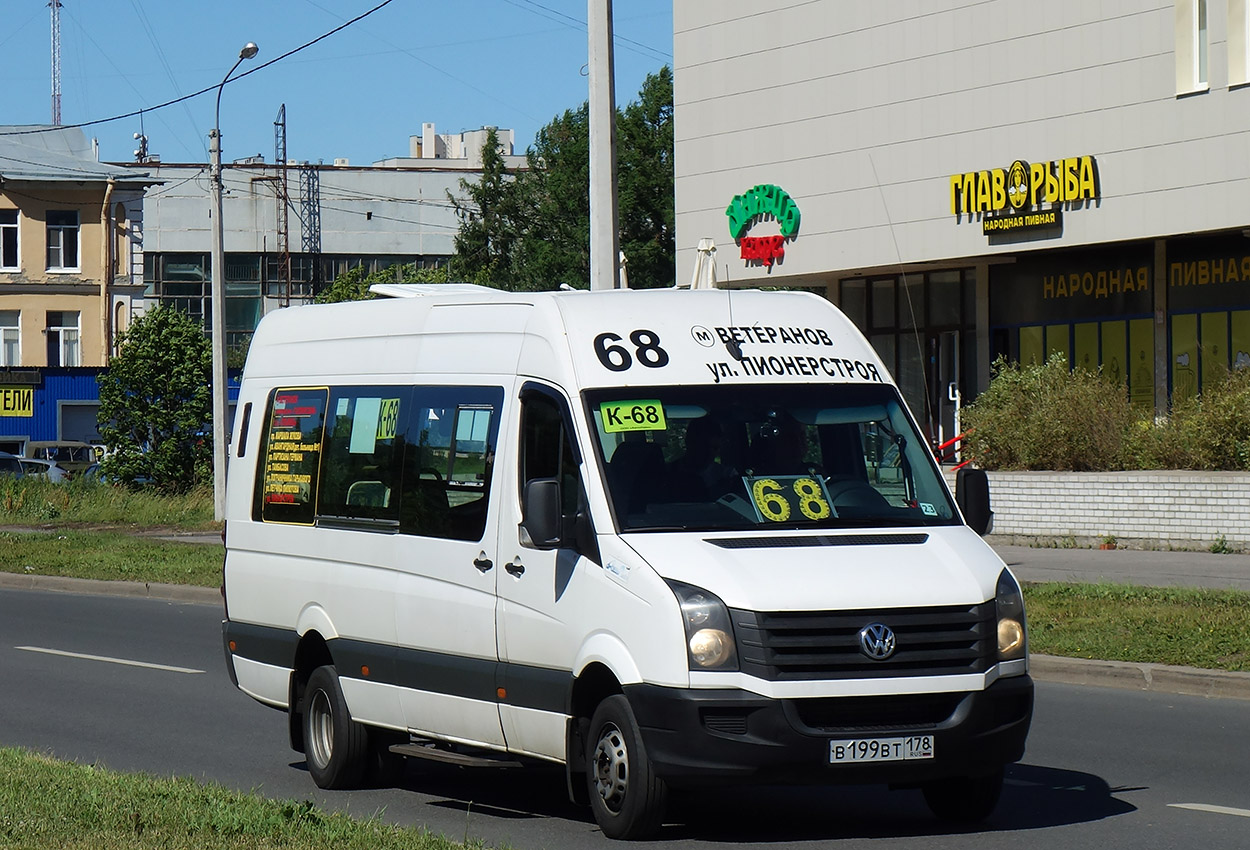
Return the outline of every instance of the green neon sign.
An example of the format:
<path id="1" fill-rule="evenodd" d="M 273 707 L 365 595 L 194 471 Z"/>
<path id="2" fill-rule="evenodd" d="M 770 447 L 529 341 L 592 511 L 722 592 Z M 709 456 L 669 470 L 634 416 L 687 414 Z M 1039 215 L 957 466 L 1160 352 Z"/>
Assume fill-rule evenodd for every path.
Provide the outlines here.
<path id="1" fill-rule="evenodd" d="M 733 198 L 725 212 L 729 220 L 729 226 L 732 237 L 736 240 L 742 238 L 756 220 L 764 216 L 771 216 L 778 220 L 782 237 L 790 238 L 796 236 L 800 222 L 800 211 L 791 197 L 780 187 L 770 184 L 760 184 Z"/>

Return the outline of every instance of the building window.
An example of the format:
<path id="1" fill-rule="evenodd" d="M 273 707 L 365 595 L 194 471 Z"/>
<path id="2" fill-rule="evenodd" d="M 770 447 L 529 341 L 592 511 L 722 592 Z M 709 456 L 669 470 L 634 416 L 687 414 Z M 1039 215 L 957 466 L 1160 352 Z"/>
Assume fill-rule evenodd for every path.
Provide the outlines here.
<path id="1" fill-rule="evenodd" d="M 68 211 L 48 210 L 47 215 L 47 269 L 61 271 L 79 271 L 78 245 L 79 215 L 77 211 Z"/>
<path id="2" fill-rule="evenodd" d="M 19 243 L 18 210 L 0 210 L 0 269 L 17 271 L 20 267 L 18 251 Z"/>
<path id="3" fill-rule="evenodd" d="M 48 311 L 47 316 L 47 366 L 81 366 L 81 354 L 79 320 L 80 315 L 78 311 Z"/>
<path id="4" fill-rule="evenodd" d="M 1231 0 L 1228 4 L 1228 73 L 1230 86 L 1240 85 L 1250 82 L 1250 58 L 1247 51 L 1250 44 L 1250 17 L 1247 13 L 1247 0 Z"/>
<path id="5" fill-rule="evenodd" d="M 1207 12 L 1208 0 L 1175 0 L 1175 49 L 1176 93 L 1183 94 L 1208 90 L 1208 17 Z"/>
<path id="6" fill-rule="evenodd" d="M 14 310 L 0 310 L 0 367 L 11 368 L 20 365 L 20 311 Z"/>
<path id="7" fill-rule="evenodd" d="M 1195 0 L 1194 6 L 1195 26 L 1196 33 L 1195 46 L 1196 59 L 1195 66 L 1195 77 L 1198 84 L 1205 87 L 1208 83 L 1208 38 L 1207 15 L 1207 0 Z"/>
<path id="8" fill-rule="evenodd" d="M 145 253 L 145 296 L 158 300 L 161 305 L 173 307 L 185 313 L 194 321 L 203 325 L 206 330 L 211 330 L 206 320 L 211 318 L 209 307 L 209 256 L 205 254 Z"/>

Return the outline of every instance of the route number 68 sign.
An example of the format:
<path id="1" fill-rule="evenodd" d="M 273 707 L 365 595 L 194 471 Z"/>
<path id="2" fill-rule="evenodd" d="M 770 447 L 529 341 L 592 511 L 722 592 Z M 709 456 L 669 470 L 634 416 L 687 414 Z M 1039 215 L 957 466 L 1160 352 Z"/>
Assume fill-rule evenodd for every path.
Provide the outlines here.
<path id="1" fill-rule="evenodd" d="M 760 521 L 781 522 L 806 519 L 816 521 L 829 517 L 832 511 L 827 490 L 820 478 L 808 475 L 760 476 L 743 478 Z"/>

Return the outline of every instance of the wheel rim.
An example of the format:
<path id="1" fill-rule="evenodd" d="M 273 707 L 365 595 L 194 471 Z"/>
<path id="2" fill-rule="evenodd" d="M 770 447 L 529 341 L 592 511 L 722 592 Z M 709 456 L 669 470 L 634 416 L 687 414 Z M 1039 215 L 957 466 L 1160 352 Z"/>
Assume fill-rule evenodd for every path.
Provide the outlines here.
<path id="1" fill-rule="evenodd" d="M 629 767 L 629 757 L 624 736 L 616 724 L 606 724 L 600 732 L 593 759 L 596 791 L 609 811 L 619 814 L 628 789 Z"/>
<path id="2" fill-rule="evenodd" d="M 332 710 L 326 693 L 319 689 L 313 695 L 308 708 L 309 719 L 308 726 L 308 755 L 319 768 L 323 768 L 329 764 L 332 755 L 334 722 Z"/>

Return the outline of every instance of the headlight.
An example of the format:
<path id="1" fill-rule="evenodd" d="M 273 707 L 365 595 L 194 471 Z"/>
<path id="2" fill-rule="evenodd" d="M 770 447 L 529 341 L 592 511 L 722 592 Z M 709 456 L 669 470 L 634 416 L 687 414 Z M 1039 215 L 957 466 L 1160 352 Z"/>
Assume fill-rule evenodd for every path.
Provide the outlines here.
<path id="1" fill-rule="evenodd" d="M 999 577 L 996 592 L 997 638 L 997 650 L 999 660 L 1009 660 L 1025 657 L 1027 649 L 1025 614 L 1022 594 L 1018 584 L 1009 571 L 1003 570 Z"/>
<path id="2" fill-rule="evenodd" d="M 676 581 L 667 581 L 676 596 L 682 613 L 689 667 L 692 670 L 737 670 L 738 664 L 732 626 L 727 608 L 719 598 L 705 590 Z"/>

